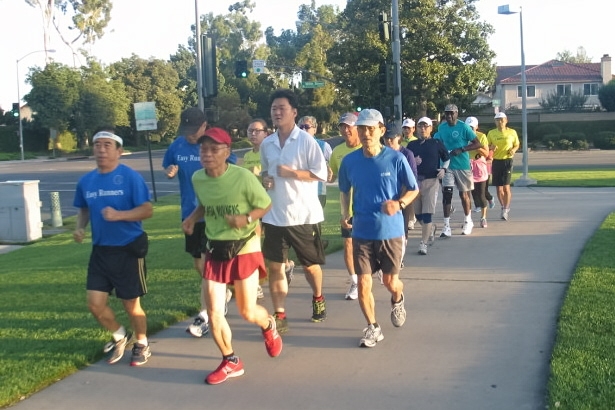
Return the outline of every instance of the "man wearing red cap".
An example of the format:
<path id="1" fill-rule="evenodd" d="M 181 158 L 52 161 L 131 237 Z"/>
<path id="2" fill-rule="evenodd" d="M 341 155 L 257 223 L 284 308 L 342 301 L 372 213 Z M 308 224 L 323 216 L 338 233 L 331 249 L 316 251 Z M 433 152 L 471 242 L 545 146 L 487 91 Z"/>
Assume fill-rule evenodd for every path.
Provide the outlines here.
<path id="1" fill-rule="evenodd" d="M 209 384 L 219 384 L 232 377 L 241 376 L 244 372 L 243 363 L 235 353 L 231 343 L 232 334 L 225 316 L 226 286 L 232 283 L 235 287 L 235 297 L 239 313 L 246 320 L 261 327 L 267 353 L 274 358 L 282 352 L 282 340 L 276 329 L 276 321 L 265 308 L 257 304 L 257 290 L 260 278 L 265 277 L 266 271 L 260 244 L 260 236 L 255 234 L 259 221 L 271 208 L 271 200 L 256 176 L 247 169 L 226 163 L 230 153 L 231 139 L 227 132 L 219 128 L 210 128 L 200 139 L 200 160 L 204 169 L 198 171 L 191 177 L 198 201 L 197 209 L 181 224 L 185 233 L 190 235 L 196 222 L 204 217 L 207 221 L 205 232 L 208 239 L 203 272 L 204 285 L 207 295 L 207 308 L 210 320 L 211 334 L 222 355 L 222 361 L 218 368 L 206 377 L 205 382 Z"/>

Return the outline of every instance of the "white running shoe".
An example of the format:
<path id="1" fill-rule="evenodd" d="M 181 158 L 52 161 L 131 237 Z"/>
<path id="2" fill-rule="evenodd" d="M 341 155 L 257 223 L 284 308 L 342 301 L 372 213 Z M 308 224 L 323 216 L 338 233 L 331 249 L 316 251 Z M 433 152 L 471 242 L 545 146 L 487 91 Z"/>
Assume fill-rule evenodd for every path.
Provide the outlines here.
<path id="1" fill-rule="evenodd" d="M 416 220 L 417 222 L 416 218 L 414 219 L 409 221 L 408 225 L 408 229 L 410 230 L 414 230 L 415 228 Z"/>
<path id="2" fill-rule="evenodd" d="M 419 245 L 418 253 L 421 255 L 427 255 L 427 244 L 425 244 L 422 240 Z"/>
<path id="3" fill-rule="evenodd" d="M 473 223 L 470 219 L 470 221 L 465 221 L 463 225 L 462 231 L 462 235 L 470 235 L 472 232 L 473 227 Z"/>
<path id="4" fill-rule="evenodd" d="M 450 225 L 444 225 L 441 232 L 440 237 L 441 238 L 450 238 L 452 234 L 451 230 Z"/>
<path id="5" fill-rule="evenodd" d="M 345 295 L 345 299 L 348 300 L 356 300 L 358 297 L 358 285 L 355 283 L 351 283 L 348 291 Z"/>
<path id="6" fill-rule="evenodd" d="M 503 209 L 502 214 L 502 220 L 508 221 L 509 217 L 509 209 Z"/>
<path id="7" fill-rule="evenodd" d="M 482 208 L 477 206 L 477 208 L 476 206 L 473 210 L 473 212 L 481 212 L 482 210 Z"/>
<path id="8" fill-rule="evenodd" d="M 200 338 L 206 335 L 209 331 L 209 326 L 207 322 L 199 315 L 198 315 L 192 324 L 187 327 L 186 332 L 190 334 L 195 337 Z"/>
<path id="9" fill-rule="evenodd" d="M 261 285 L 258 285 L 257 290 L 257 299 L 263 299 L 264 297 L 264 293 Z"/>
<path id="10" fill-rule="evenodd" d="M 377 276 L 381 285 L 384 285 L 383 278 L 383 274 L 381 269 L 379 269 L 376 273 Z"/>

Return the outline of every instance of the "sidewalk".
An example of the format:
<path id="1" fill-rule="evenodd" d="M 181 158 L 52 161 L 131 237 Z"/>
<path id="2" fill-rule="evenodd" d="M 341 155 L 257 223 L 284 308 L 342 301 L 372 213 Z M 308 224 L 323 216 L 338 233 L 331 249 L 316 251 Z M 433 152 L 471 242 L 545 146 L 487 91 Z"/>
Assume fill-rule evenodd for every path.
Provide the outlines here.
<path id="1" fill-rule="evenodd" d="M 493 209 L 487 230 L 476 226 L 471 236 L 460 236 L 462 216 L 459 210 L 453 215 L 453 238 L 436 240 L 426 257 L 416 254 L 419 232 L 412 231 L 403 272 L 408 317 L 404 327 L 397 329 L 389 322 L 389 293 L 375 281 L 374 288 L 377 315 L 385 337 L 374 349 L 362 349 L 357 346 L 365 324 L 357 302 L 343 300 L 347 278 L 341 252 L 328 256 L 325 274 L 328 320 L 319 324 L 311 323 L 310 288 L 297 270 L 287 302 L 290 331 L 284 338 L 284 352 L 273 360 L 266 355 L 259 329 L 243 321 L 232 304 L 228 315 L 234 334 L 234 349 L 244 362 L 246 374 L 214 387 L 203 384 L 204 376 L 218 366 L 221 358 L 211 338 L 195 339 L 183 332 L 189 321 L 177 324 L 150 337 L 153 355 L 145 367 L 130 368 L 128 355 L 114 367 L 101 361 L 66 378 L 14 406 L 17 410 L 86 408 L 93 410 L 126 407 L 151 410 L 176 409 L 402 409 L 533 410 L 544 409 L 549 365 L 559 309 L 582 248 L 612 209 L 615 189 L 531 188 L 514 188 L 510 222 L 498 221 L 499 209 Z M 272 308 L 267 290 L 263 305 Z"/>

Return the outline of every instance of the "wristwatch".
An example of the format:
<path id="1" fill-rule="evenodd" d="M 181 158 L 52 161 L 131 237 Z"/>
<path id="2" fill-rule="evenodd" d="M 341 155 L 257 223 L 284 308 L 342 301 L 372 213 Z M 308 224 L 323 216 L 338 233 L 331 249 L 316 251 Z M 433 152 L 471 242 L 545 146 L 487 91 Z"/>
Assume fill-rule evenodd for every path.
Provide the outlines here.
<path id="1" fill-rule="evenodd" d="M 249 224 L 253 222 L 251 221 L 253 221 L 251 216 L 248 212 L 248 214 L 246 214 L 247 222 Z"/>
<path id="2" fill-rule="evenodd" d="M 401 200 L 399 200 L 400 209 L 404 210 L 406 206 L 406 204 Z"/>

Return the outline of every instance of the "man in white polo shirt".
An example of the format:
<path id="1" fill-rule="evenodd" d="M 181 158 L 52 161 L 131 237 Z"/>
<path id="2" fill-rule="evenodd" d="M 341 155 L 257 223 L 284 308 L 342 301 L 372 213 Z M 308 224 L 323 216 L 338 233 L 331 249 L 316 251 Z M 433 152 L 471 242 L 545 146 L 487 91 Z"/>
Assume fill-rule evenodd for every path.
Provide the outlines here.
<path id="1" fill-rule="evenodd" d="M 273 302 L 278 332 L 283 333 L 288 330 L 285 308 L 285 302 L 288 291 L 288 283 L 285 275 L 284 264 L 288 257 L 288 251 L 290 247 L 294 249 L 298 259 L 303 266 L 306 278 L 313 292 L 313 313 L 311 318 L 312 322 L 320 322 L 326 319 L 325 301 L 322 291 L 322 270 L 320 265 L 326 263 L 321 237 L 320 223 L 324 220 L 324 214 L 318 198 L 318 182 L 327 180 L 327 165 L 323 154 L 315 139 L 309 134 L 295 125 L 297 114 L 298 98 L 291 90 L 279 89 L 271 95 L 271 115 L 273 124 L 277 131 L 266 138 L 261 145 L 262 182 L 272 199 L 272 208 L 262 219 L 265 233 L 263 252 L 268 264 L 270 293 Z"/>

